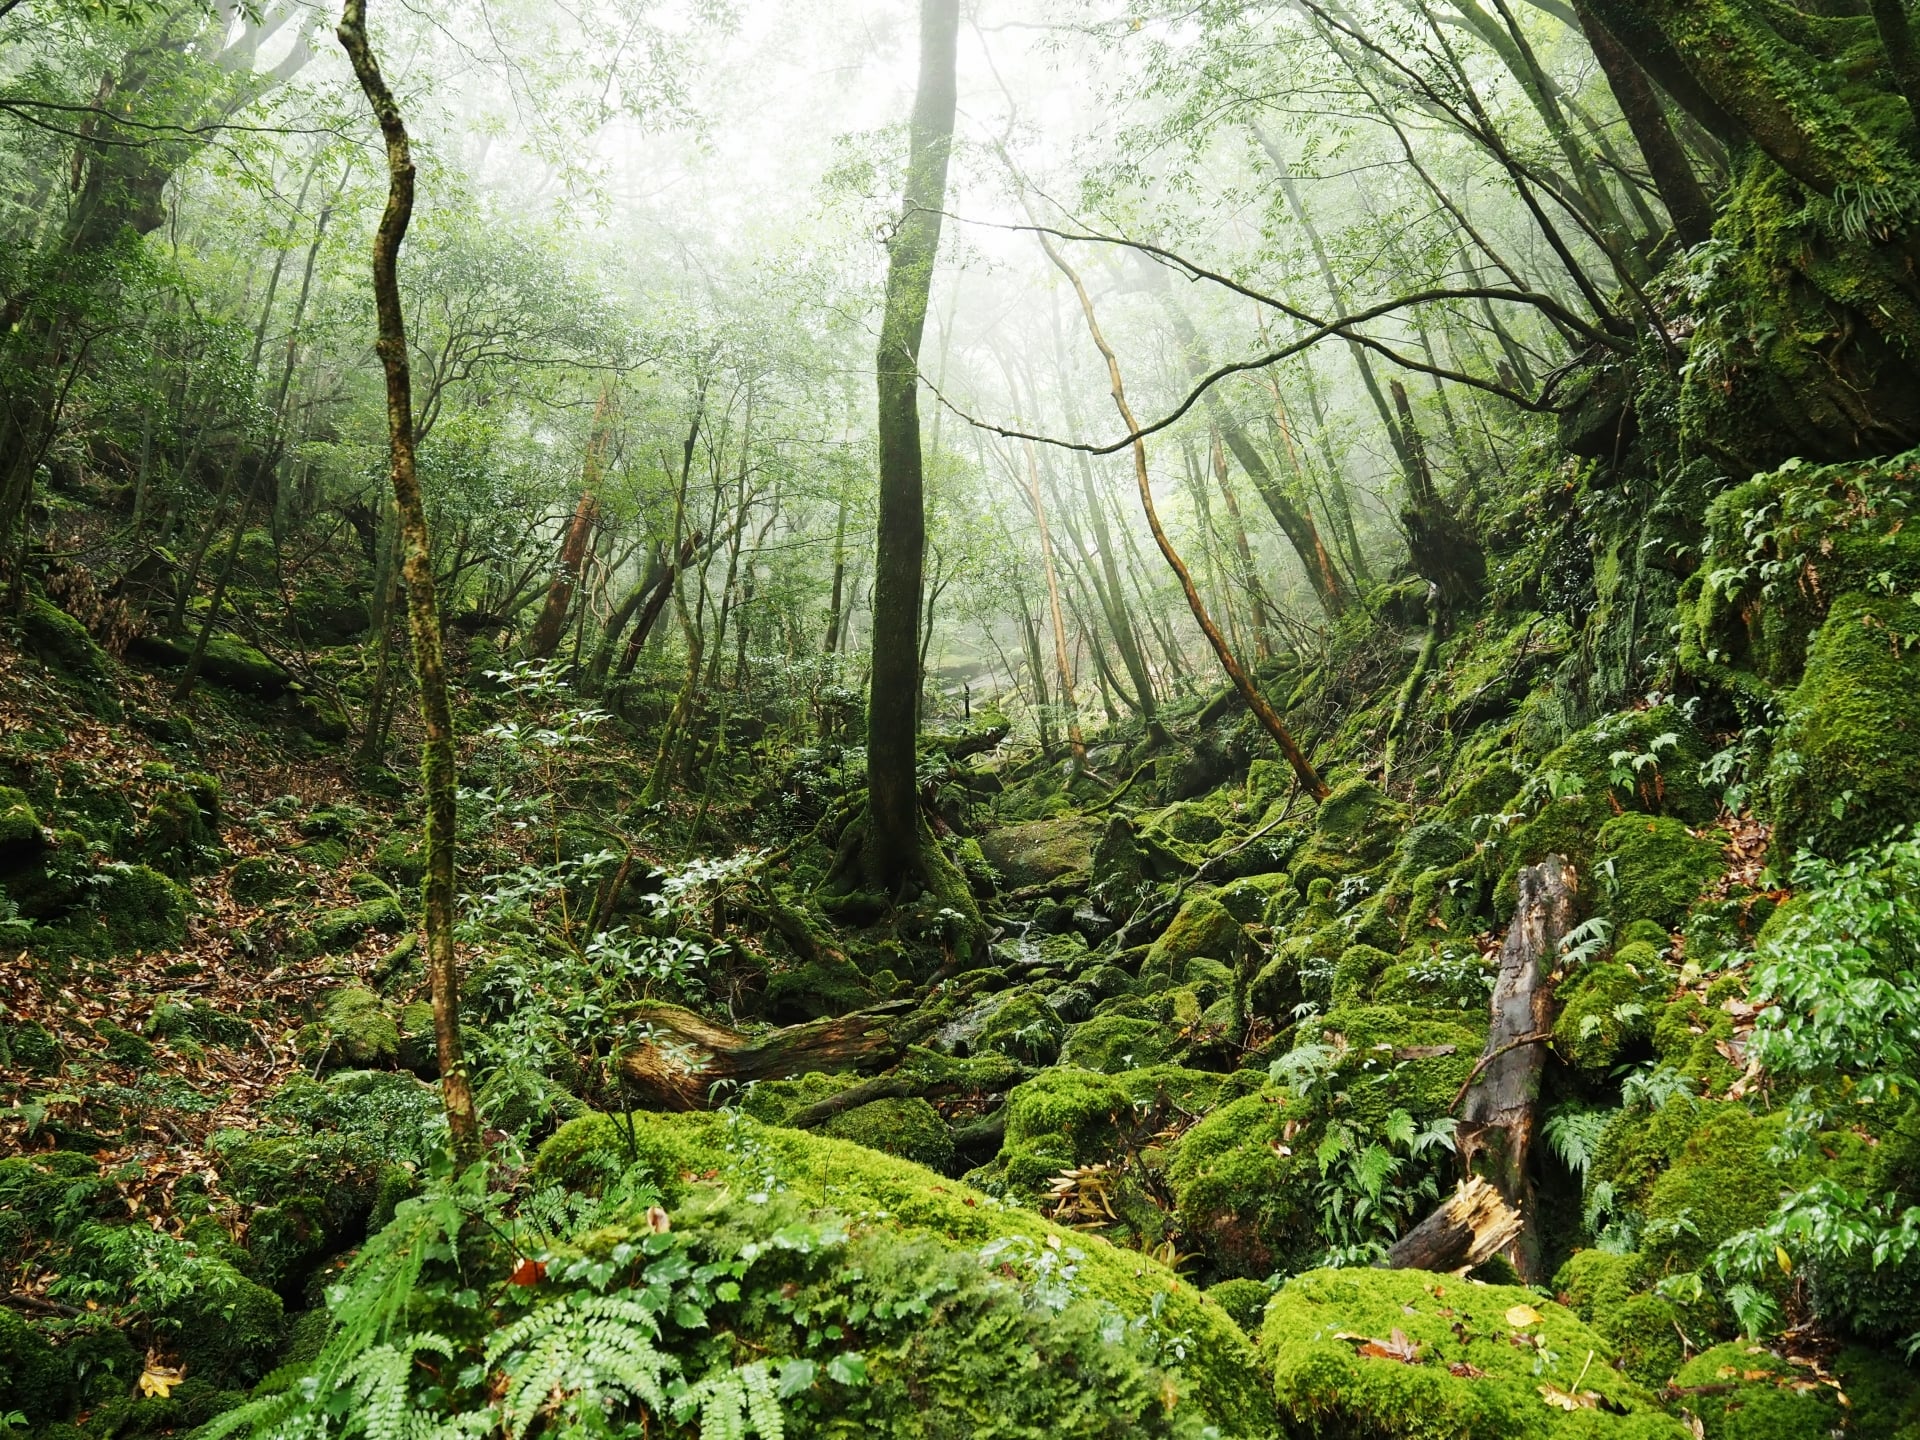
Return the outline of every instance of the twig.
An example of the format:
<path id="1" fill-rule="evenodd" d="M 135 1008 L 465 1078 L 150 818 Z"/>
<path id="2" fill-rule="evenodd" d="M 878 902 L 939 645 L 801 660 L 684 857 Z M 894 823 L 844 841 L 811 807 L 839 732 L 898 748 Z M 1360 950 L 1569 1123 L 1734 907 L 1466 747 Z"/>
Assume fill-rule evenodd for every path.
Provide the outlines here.
<path id="1" fill-rule="evenodd" d="M 1529 1033 L 1517 1038 L 1480 1057 L 1460 1087 L 1448 1108 L 1449 1114 L 1458 1109 L 1470 1089 L 1489 1063 L 1508 1052 L 1527 1045 L 1549 1041 L 1553 1038 L 1551 1031 Z"/>

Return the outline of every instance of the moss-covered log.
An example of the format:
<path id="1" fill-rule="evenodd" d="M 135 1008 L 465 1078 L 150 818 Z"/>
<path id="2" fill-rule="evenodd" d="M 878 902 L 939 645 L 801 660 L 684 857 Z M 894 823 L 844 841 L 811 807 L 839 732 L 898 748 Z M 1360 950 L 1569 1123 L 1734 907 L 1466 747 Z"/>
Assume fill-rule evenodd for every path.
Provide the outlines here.
<path id="1" fill-rule="evenodd" d="M 710 1022 L 681 1007 L 661 1004 L 640 1007 L 631 1018 L 649 1037 L 619 1053 L 619 1071 L 631 1097 L 648 1108 L 675 1111 L 708 1109 L 731 1098 L 740 1085 L 807 1074 L 883 1069 L 900 1059 L 907 1041 L 898 1022 L 909 1007 L 896 1002 L 845 1016 L 782 1028 L 756 1037 Z"/>

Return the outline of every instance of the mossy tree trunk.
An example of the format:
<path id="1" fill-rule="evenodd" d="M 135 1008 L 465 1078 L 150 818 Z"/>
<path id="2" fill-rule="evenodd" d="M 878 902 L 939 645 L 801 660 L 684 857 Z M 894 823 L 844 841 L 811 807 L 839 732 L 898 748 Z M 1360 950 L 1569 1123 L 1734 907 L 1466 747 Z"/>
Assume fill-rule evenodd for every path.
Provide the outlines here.
<path id="1" fill-rule="evenodd" d="M 917 399 L 919 354 L 938 247 L 956 105 L 958 0 L 922 0 L 918 90 L 911 122 L 910 154 L 900 220 L 891 240 L 883 319 L 877 355 L 879 493 L 868 732 L 868 813 L 862 867 L 868 883 L 896 895 L 918 881 L 922 869 L 916 772 L 920 674 L 919 628 L 925 540 L 921 438 Z"/>
<path id="2" fill-rule="evenodd" d="M 380 355 L 387 389 L 390 471 L 404 554 L 402 569 L 425 731 L 421 775 L 427 804 L 424 830 L 426 966 L 430 982 L 442 1093 L 455 1155 L 464 1162 L 480 1158 L 483 1148 L 478 1118 L 460 1042 L 458 975 L 453 936 L 455 894 L 456 780 L 454 733 L 428 527 L 416 465 L 409 357 L 396 263 L 411 218 L 415 176 L 408 135 L 399 108 L 382 75 L 366 34 L 366 0 L 347 0 L 336 32 L 383 133 L 389 172 L 388 199 L 374 239 L 372 263 Z"/>

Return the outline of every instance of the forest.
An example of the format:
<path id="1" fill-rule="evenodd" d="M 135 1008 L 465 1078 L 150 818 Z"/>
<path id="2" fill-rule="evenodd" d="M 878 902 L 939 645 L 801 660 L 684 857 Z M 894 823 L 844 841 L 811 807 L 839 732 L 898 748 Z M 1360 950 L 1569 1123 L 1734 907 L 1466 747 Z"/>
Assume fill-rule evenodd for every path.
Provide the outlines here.
<path id="1" fill-rule="evenodd" d="M 1920 1440 L 1920 529 L 1904 529 L 1920 473 L 1920 39 L 1903 0 L 0 0 L 0 1440 L 730 1440 L 883 1435 L 919 1440 Z"/>

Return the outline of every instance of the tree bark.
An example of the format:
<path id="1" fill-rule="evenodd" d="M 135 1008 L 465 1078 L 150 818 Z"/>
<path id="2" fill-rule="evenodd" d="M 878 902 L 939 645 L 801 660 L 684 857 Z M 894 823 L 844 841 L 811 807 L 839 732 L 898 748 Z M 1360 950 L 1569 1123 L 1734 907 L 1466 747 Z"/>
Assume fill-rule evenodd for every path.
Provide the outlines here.
<path id="1" fill-rule="evenodd" d="M 424 830 L 426 967 L 430 983 L 442 1094 L 455 1156 L 466 1163 L 481 1157 L 483 1142 L 461 1045 L 458 972 L 453 940 L 457 785 L 453 722 L 446 678 L 429 531 L 416 466 L 409 357 L 396 264 L 413 209 L 415 175 L 405 123 L 367 39 L 366 0 L 347 0 L 336 33 L 383 133 L 389 173 L 388 199 L 374 239 L 372 265 L 378 332 L 377 348 L 385 373 L 392 482 L 404 551 L 402 567 L 425 732 L 421 759 L 426 808 Z"/>
<path id="2" fill-rule="evenodd" d="M 582 489 L 573 514 L 564 534 L 542 611 L 531 629 L 524 649 L 528 659 L 543 660 L 551 657 L 563 633 L 598 514 L 598 494 L 611 427 L 612 385 L 606 384 L 598 398 L 582 468 Z"/>
<path id="3" fill-rule="evenodd" d="M 958 0 L 921 0 L 920 78 L 911 124 L 910 154 L 900 220 L 890 244 L 885 302 L 876 362 L 879 442 L 879 491 L 868 734 L 868 813 L 862 869 L 868 883 L 896 896 L 904 892 L 922 868 L 916 775 L 919 686 L 919 628 L 925 533 L 920 425 L 917 402 L 918 358 L 938 246 L 955 112 Z"/>
<path id="4" fill-rule="evenodd" d="M 1523 1224 L 1521 1213 L 1507 1202 L 1496 1187 L 1478 1175 L 1461 1180 L 1455 1192 L 1417 1226 L 1395 1242 L 1377 1268 L 1408 1269 L 1445 1273 L 1473 1268 L 1509 1248 L 1521 1235 Z"/>
<path id="5" fill-rule="evenodd" d="M 1647 75 L 1630 54 L 1595 17 L 1589 0 L 1575 0 L 1574 9 L 1582 30 L 1636 142 L 1682 246 L 1694 246 L 1711 237 L 1712 207 Z"/>
<path id="6" fill-rule="evenodd" d="M 1539 1120 L 1538 1104 L 1553 1016 L 1550 974 L 1557 961 L 1560 943 L 1574 923 L 1576 876 L 1563 858 L 1555 854 L 1519 873 L 1519 902 L 1502 948 L 1500 970 L 1491 1002 L 1491 1025 L 1485 1050 L 1461 1092 L 1456 1140 L 1465 1170 L 1489 1180 L 1521 1216 L 1524 1228 L 1508 1248 L 1509 1257 L 1522 1278 L 1531 1284 L 1541 1276 L 1541 1242 L 1533 1224 L 1534 1206 L 1528 1163 Z"/>
<path id="7" fill-rule="evenodd" d="M 908 1003 L 900 1002 L 841 1017 L 812 1021 L 752 1038 L 674 1005 L 641 1005 L 631 1017 L 651 1037 L 619 1053 L 618 1064 L 623 1080 L 643 1106 L 670 1111 L 707 1110 L 731 1097 L 731 1089 L 746 1083 L 808 1074 L 883 1069 L 899 1060 L 907 1044 L 899 1023 Z"/>

